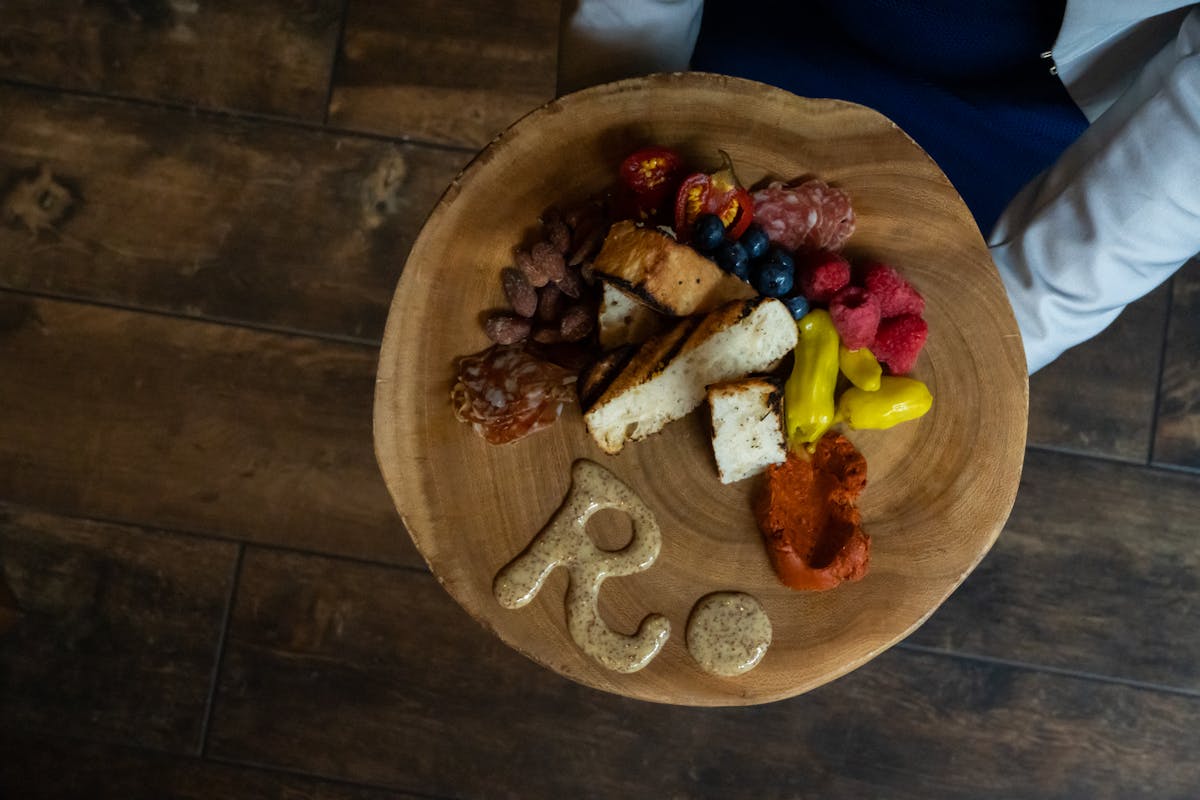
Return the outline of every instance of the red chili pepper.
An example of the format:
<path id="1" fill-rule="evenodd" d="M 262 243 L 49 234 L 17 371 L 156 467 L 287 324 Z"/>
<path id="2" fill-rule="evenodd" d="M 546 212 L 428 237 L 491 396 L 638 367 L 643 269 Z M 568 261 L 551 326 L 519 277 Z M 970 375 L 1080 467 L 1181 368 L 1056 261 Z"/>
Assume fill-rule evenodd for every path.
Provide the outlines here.
<path id="1" fill-rule="evenodd" d="M 725 167 L 712 174 L 694 173 L 683 180 L 676 195 L 675 218 L 675 232 L 680 241 L 689 241 L 696 218 L 702 214 L 716 214 L 725 225 L 727 239 L 734 240 L 738 239 L 753 219 L 753 201 L 748 191 L 742 187 L 734 174 L 731 161 L 726 153 L 722 152 Z"/>
<path id="2" fill-rule="evenodd" d="M 638 150 L 628 156 L 622 163 L 619 170 L 620 182 L 623 190 L 620 205 L 626 208 L 628 214 L 645 219 L 655 215 L 674 194 L 683 166 L 682 157 L 666 147 L 650 146 Z"/>

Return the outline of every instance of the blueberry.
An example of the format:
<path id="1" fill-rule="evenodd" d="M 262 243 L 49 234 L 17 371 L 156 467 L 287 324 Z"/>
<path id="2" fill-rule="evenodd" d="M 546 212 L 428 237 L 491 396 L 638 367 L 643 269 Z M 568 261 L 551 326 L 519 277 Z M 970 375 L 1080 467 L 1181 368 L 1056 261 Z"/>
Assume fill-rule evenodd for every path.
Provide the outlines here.
<path id="1" fill-rule="evenodd" d="M 764 264 L 772 263 L 780 265 L 786 270 L 794 272 L 795 264 L 793 256 L 786 250 L 778 246 L 771 246 L 765 255 Z"/>
<path id="2" fill-rule="evenodd" d="M 713 214 L 702 214 L 697 217 L 694 225 L 692 237 L 692 242 L 695 249 L 705 252 L 713 251 L 720 245 L 724 238 L 725 228 L 720 218 Z"/>
<path id="3" fill-rule="evenodd" d="M 752 261 L 761 258 L 767 251 L 770 241 L 764 229 L 756 223 L 751 223 L 739 239 Z"/>
<path id="4" fill-rule="evenodd" d="M 782 297 L 786 295 L 792 290 L 794 281 L 794 271 L 775 261 L 767 261 L 761 266 L 756 275 L 753 284 L 756 290 L 761 294 L 768 297 Z"/>
<path id="5" fill-rule="evenodd" d="M 749 280 L 750 270 L 750 261 L 744 247 L 738 242 L 725 242 L 716 251 L 716 262 L 724 270 L 743 280 Z"/>
<path id="6" fill-rule="evenodd" d="M 758 262 L 756 274 L 751 281 L 760 294 L 771 297 L 782 297 L 789 294 L 794 284 L 795 274 L 794 258 L 787 251 L 777 246 L 771 246 L 762 260 Z"/>
<path id="7" fill-rule="evenodd" d="M 799 320 L 807 315 L 810 309 L 807 299 L 802 295 L 794 295 L 782 299 L 784 303 L 788 308 L 795 320 Z"/>

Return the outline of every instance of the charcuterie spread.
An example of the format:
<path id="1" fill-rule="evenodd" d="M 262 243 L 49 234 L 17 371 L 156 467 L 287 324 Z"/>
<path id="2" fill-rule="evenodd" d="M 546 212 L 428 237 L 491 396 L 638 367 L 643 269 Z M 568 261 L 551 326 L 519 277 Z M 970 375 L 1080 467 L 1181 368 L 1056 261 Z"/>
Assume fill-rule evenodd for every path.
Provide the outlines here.
<path id="1" fill-rule="evenodd" d="M 868 576 L 871 544 L 856 503 L 867 484 L 867 462 L 848 437 L 836 430 L 884 429 L 920 418 L 934 401 L 926 385 L 911 375 L 928 336 L 923 297 L 895 266 L 879 260 L 850 260 L 842 250 L 857 226 L 850 196 L 811 174 L 789 182 L 770 176 L 757 189 L 742 186 L 730 157 L 721 152 L 716 170 L 697 170 L 669 147 L 653 146 L 636 150 L 614 168 L 614 184 L 580 206 L 543 213 L 536 242 L 519 247 L 497 277 L 508 308 L 485 319 L 490 348 L 459 359 L 452 395 L 453 413 L 492 445 L 507 445 L 555 424 L 566 406 L 579 402 L 584 427 L 603 453 L 616 454 L 705 406 L 711 432 L 713 477 L 723 483 L 761 480 L 749 509 L 761 533 L 765 556 L 782 584 L 797 591 L 822 591 Z M 516 610 L 530 601 L 554 567 L 565 566 L 570 576 L 566 600 L 566 627 L 579 648 L 611 670 L 630 673 L 649 664 L 670 636 L 671 625 L 662 615 L 648 615 L 632 637 L 612 630 L 601 620 L 596 600 L 604 577 L 650 570 L 660 551 L 662 534 L 653 514 L 633 489 L 596 462 L 579 460 L 563 505 L 525 550 L 497 573 L 493 589 L 500 605 Z M 771 623 L 758 599 L 732 589 L 699 598 L 687 623 L 686 646 L 699 670 L 732 679 L 759 664 L 771 642 Z M 586 520 L 599 508 L 619 508 L 633 519 L 634 539 L 620 552 L 599 550 L 586 533 Z"/>

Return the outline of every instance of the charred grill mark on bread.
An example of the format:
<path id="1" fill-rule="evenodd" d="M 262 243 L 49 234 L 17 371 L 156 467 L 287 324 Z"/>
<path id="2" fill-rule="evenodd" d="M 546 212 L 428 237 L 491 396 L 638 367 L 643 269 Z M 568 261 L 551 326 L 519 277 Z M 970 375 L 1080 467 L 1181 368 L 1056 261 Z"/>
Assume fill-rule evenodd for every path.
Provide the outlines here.
<path id="1" fill-rule="evenodd" d="M 681 321 L 671 333 L 677 334 L 676 341 L 659 358 L 657 362 L 648 368 L 645 377 L 650 378 L 662 372 L 685 347 L 697 331 L 701 328 L 702 318 L 692 316 Z"/>
<path id="2" fill-rule="evenodd" d="M 767 403 L 771 413 L 779 414 L 782 418 L 783 409 L 784 389 L 784 383 L 781 379 L 775 378 L 764 378 L 772 382 L 776 388 L 767 396 Z"/>
<path id="3" fill-rule="evenodd" d="M 747 299 L 743 302 L 736 317 L 732 322 L 734 324 L 750 315 L 758 307 L 759 303 L 763 298 L 759 297 Z"/>
<path id="4" fill-rule="evenodd" d="M 619 276 L 605 274 L 603 279 L 624 291 L 634 296 L 640 301 L 661 313 L 674 314 L 671 308 L 664 305 L 642 285 L 627 280 Z"/>
<path id="5" fill-rule="evenodd" d="M 624 345 L 605 354 L 584 372 L 578 384 L 580 404 L 585 413 L 600 397 L 604 393 L 637 351 L 634 345 Z"/>

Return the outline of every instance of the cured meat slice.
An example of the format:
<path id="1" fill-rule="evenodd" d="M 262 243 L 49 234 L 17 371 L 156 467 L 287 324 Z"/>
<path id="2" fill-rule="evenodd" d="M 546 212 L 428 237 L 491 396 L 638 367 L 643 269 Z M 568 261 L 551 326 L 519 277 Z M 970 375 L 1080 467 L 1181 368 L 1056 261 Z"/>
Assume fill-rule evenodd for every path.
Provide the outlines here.
<path id="1" fill-rule="evenodd" d="M 537 358 L 520 346 L 497 345 L 479 353 L 459 359 L 457 380 L 451 392 L 456 419 L 471 424 L 474 431 L 492 444 L 503 444 L 515 441 L 549 426 L 557 420 L 565 404 L 574 398 L 575 374 L 559 366 Z"/>
<path id="2" fill-rule="evenodd" d="M 830 186 L 818 179 L 811 179 L 794 187 L 786 187 L 780 182 L 774 182 L 753 194 L 755 220 L 764 229 L 771 241 L 793 251 L 808 248 L 839 250 L 854 231 L 855 217 L 849 197 L 844 191 Z"/>

